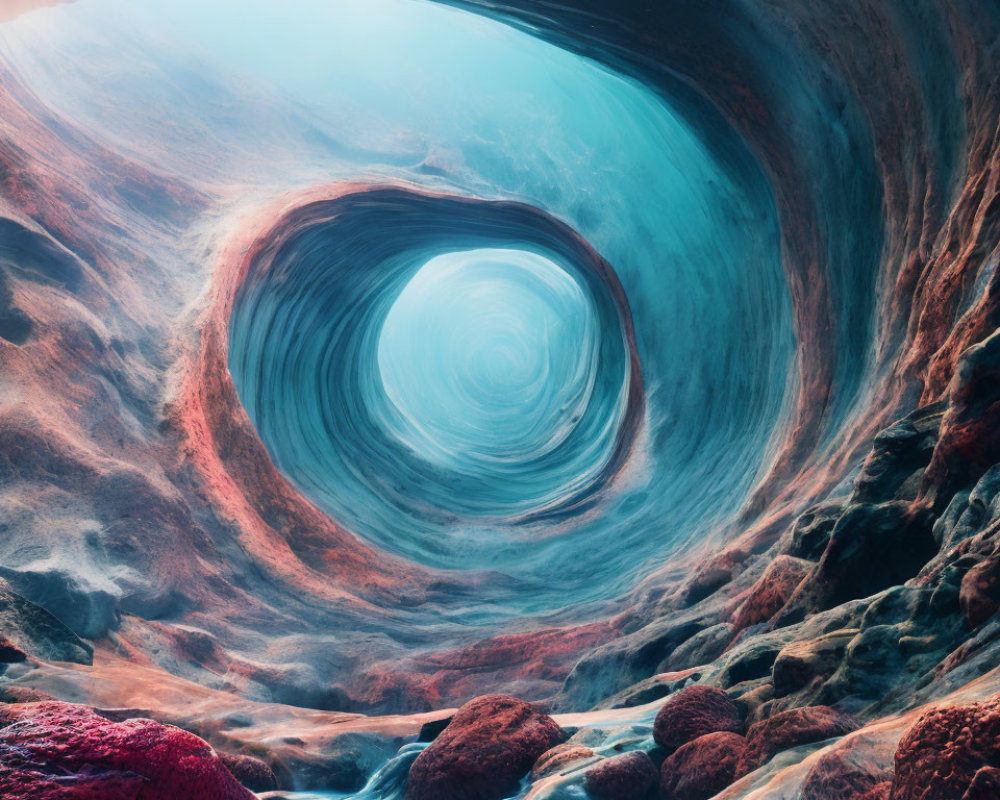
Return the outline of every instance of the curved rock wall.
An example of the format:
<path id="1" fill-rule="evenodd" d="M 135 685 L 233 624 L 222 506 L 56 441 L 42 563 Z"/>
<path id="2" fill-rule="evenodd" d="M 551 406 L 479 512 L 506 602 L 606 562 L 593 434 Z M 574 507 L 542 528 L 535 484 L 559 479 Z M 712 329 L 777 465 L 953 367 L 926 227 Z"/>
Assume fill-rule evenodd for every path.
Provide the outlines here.
<path id="1" fill-rule="evenodd" d="M 902 714 L 942 697 L 991 692 L 997 608 L 998 267 L 1000 263 L 1000 9 L 977 0 L 627 3 L 469 0 L 392 6 L 404 35 L 366 11 L 302 2 L 280 19 L 222 4 L 210 14 L 166 2 L 126 11 L 111 0 L 86 0 L 6 21 L 0 32 L 0 560 L 7 636 L 30 657 L 83 660 L 121 657 L 243 698 L 342 711 L 412 712 L 444 707 L 499 689 L 570 713 L 598 707 L 573 745 L 607 756 L 626 725 L 654 756 L 652 706 L 692 681 L 723 690 L 742 717 L 722 746 L 755 748 L 753 764 L 724 776 L 747 794 L 777 775 L 782 752 L 801 747 L 804 797 L 837 769 L 851 790 L 887 784 Z M 479 265 L 516 250 L 485 304 L 457 303 L 450 294 L 478 286 Z M 247 43 L 287 42 L 313 58 L 254 58 L 225 31 L 236 25 Z M 806 755 L 823 731 L 837 736 L 867 724 L 836 758 Z M 590 784 L 614 786 L 651 765 L 608 761 Z M 368 34 L 395 56 L 366 62 L 351 45 Z M 8 674 L 49 687 L 45 664 L 29 661 Z M 407 750 L 385 772 L 396 782 L 415 754 Z M 458 254 L 433 281 L 424 269 Z M 694 749 L 669 764 L 699 763 Z"/>

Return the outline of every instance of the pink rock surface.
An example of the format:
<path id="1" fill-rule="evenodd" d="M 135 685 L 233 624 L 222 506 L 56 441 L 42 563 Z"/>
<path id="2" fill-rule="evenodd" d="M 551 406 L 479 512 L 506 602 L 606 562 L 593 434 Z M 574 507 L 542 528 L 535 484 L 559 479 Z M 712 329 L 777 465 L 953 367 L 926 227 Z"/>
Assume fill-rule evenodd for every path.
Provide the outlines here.
<path id="1" fill-rule="evenodd" d="M 253 800 L 253 794 L 241 786 L 206 742 L 183 730 L 142 718 L 113 723 L 86 707 L 56 702 L 42 702 L 3 707 L 0 726 L 0 796 L 8 800 L 233 800 Z"/>

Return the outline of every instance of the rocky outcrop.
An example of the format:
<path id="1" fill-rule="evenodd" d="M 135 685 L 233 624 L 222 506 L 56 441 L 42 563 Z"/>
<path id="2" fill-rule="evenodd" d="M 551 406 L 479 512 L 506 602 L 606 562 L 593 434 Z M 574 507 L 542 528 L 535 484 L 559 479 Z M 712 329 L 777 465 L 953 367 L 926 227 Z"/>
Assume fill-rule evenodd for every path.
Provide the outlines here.
<path id="1" fill-rule="evenodd" d="M 807 614 L 837 606 L 854 599 L 868 597 L 883 589 L 902 583 L 914 576 L 939 550 L 932 533 L 933 518 L 925 510 L 903 502 L 886 502 L 878 504 L 857 504 L 849 506 L 837 521 L 820 561 L 782 612 L 781 625 L 796 621 Z"/>
<path id="2" fill-rule="evenodd" d="M 959 599 L 967 622 L 970 628 L 977 628 L 993 616 L 1000 607 L 1000 555 L 994 554 L 972 567 L 962 579 Z"/>
<path id="3" fill-rule="evenodd" d="M 739 761 L 736 772 L 737 776 L 748 774 L 763 765 L 779 752 L 794 747 L 842 736 L 857 729 L 858 723 L 849 717 L 829 707 L 815 706 L 784 711 L 751 726 L 746 735 L 746 747 Z"/>
<path id="4" fill-rule="evenodd" d="M 739 734 L 725 731 L 707 734 L 685 744 L 665 759 L 661 767 L 660 784 L 663 800 L 707 800 L 720 792 L 734 781 L 738 763 L 746 747 L 746 740 Z"/>
<path id="5" fill-rule="evenodd" d="M 979 768 L 961 800 L 994 800 L 1000 796 L 1000 768 L 989 766 Z"/>
<path id="6" fill-rule="evenodd" d="M 668 699 L 656 716 L 653 731 L 654 740 L 669 753 L 706 734 L 722 731 L 740 733 L 744 730 L 743 712 L 725 692 L 712 687 L 697 685 L 682 690 Z"/>
<path id="7" fill-rule="evenodd" d="M 882 431 L 875 436 L 871 452 L 866 459 L 854 484 L 853 501 L 861 503 L 876 503 L 887 500 L 912 500 L 917 496 L 923 474 L 931 459 L 938 442 L 939 429 L 947 406 L 945 400 L 919 408 Z"/>
<path id="8" fill-rule="evenodd" d="M 619 800 L 626 797 L 635 800 L 651 800 L 655 792 L 658 781 L 657 769 L 651 759 L 644 751 L 634 751 L 604 759 L 586 771 L 585 786 L 588 793 L 594 800 Z"/>
<path id="9" fill-rule="evenodd" d="M 772 683 L 775 696 L 781 697 L 806 687 L 816 680 L 822 680 L 833 675 L 841 665 L 848 645 L 859 633 L 859 629 L 842 629 L 815 638 L 791 643 L 782 649 L 775 660 L 772 671 Z"/>
<path id="10" fill-rule="evenodd" d="M 131 719 L 115 723 L 85 707 L 55 702 L 46 702 L 7 706 L 0 718 L 0 795 L 9 800 L 61 800 L 67 797 L 109 800 L 176 800 L 253 800 L 253 795 L 236 780 L 210 746 L 193 734 L 146 719 Z"/>
<path id="11" fill-rule="evenodd" d="M 973 486 L 986 471 L 1000 460 L 1000 353 L 1000 330 L 965 350 L 960 358 L 949 388 L 948 408 L 942 421 L 940 438 L 923 481 L 923 492 L 942 506 L 960 489 Z"/>
<path id="12" fill-rule="evenodd" d="M 566 736 L 553 720 L 528 703 L 506 695 L 488 695 L 473 700 L 461 707 L 449 725 L 417 758 L 410 769 L 406 792 L 406 800 L 500 800 L 514 792 L 522 778 L 541 755 L 562 741 Z"/>

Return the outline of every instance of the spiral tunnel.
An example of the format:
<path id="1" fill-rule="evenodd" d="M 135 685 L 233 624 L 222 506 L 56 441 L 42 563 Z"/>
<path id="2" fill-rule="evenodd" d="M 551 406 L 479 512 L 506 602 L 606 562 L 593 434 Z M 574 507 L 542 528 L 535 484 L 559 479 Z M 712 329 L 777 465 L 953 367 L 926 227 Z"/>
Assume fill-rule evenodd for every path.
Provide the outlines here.
<path id="1" fill-rule="evenodd" d="M 564 224 L 526 205 L 431 195 L 406 189 L 383 188 L 353 193 L 301 209 L 271 237 L 268 248 L 254 261 L 235 299 L 229 327 L 229 364 L 240 399 L 279 468 L 329 513 L 387 550 L 439 566 L 462 567 L 453 538 L 464 527 L 565 520 L 589 505 L 625 465 L 643 418 L 642 379 L 627 300 L 612 268 Z M 485 539 L 479 549 L 491 561 L 504 543 Z"/>

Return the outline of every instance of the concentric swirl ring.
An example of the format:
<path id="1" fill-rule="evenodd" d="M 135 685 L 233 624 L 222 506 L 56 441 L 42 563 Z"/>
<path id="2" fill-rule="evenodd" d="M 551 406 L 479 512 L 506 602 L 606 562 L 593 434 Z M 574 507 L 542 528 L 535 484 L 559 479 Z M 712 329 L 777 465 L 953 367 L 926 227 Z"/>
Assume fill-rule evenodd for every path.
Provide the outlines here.
<path id="1" fill-rule="evenodd" d="M 375 187 L 298 207 L 274 226 L 236 291 L 229 323 L 229 366 L 239 398 L 277 467 L 331 516 L 386 550 L 438 566 L 458 566 L 447 533 L 457 528 L 491 528 L 537 520 L 560 521 L 580 513 L 624 466 L 643 417 L 642 379 L 628 304 L 613 269 L 578 234 L 548 214 L 524 204 L 435 194 L 393 186 Z M 422 408 L 435 419 L 429 434 L 401 399 L 422 376 L 386 355 L 387 320 L 417 274 L 435 260 L 467 256 L 500 259 L 505 285 L 497 287 L 498 264 L 492 264 L 493 293 L 511 292 L 506 304 L 491 298 L 448 298 L 454 310 L 468 315 L 463 327 L 453 323 L 439 354 L 428 355 L 418 347 L 409 354 L 447 377 L 427 375 Z M 483 362 L 483 347 L 493 353 L 493 367 Z M 518 400 L 510 395 L 518 385 L 525 396 Z M 449 380 L 458 363 L 465 374 Z"/>

